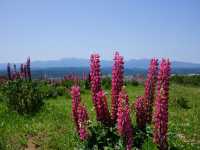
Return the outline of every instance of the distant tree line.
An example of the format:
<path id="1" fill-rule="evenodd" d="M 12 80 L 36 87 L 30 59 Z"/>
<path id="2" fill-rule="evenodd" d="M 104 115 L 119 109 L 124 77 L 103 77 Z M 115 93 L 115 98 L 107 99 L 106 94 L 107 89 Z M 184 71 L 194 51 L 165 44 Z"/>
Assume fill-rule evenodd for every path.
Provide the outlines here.
<path id="1" fill-rule="evenodd" d="M 175 75 L 171 77 L 171 81 L 179 84 L 187 85 L 200 86 L 200 75 Z"/>

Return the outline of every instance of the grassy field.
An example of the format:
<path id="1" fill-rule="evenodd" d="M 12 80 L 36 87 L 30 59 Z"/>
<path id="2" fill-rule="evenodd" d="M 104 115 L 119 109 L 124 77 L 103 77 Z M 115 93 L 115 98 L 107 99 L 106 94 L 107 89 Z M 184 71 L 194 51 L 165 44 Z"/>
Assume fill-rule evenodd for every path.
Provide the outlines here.
<path id="1" fill-rule="evenodd" d="M 0 102 L 0 149 L 12 150 L 31 149 L 41 149 L 64 150 L 69 150 L 74 149 L 77 144 L 77 138 L 71 116 L 71 101 L 70 97 L 66 98 L 65 96 L 54 99 L 45 100 L 45 104 L 40 111 L 33 116 L 23 116 L 19 115 L 15 112 L 8 110 L 4 102 Z M 200 149 L 200 88 L 198 87 L 177 85 L 178 84 L 171 84 L 170 89 L 169 114 L 169 140 L 170 146 L 174 146 L 174 149 L 187 150 L 193 149 L 195 150 Z M 89 114 L 91 120 L 95 121 L 95 115 L 89 90 L 83 90 L 81 94 L 82 96 L 82 101 L 86 106 L 88 110 Z M 143 94 L 144 89 L 143 85 L 135 86 L 128 85 L 126 89 L 127 89 L 131 103 L 139 96 Z M 180 98 L 184 98 L 185 101 L 189 103 L 187 107 L 181 107 L 180 101 L 178 101 Z M 133 110 L 132 120 L 135 120 Z"/>

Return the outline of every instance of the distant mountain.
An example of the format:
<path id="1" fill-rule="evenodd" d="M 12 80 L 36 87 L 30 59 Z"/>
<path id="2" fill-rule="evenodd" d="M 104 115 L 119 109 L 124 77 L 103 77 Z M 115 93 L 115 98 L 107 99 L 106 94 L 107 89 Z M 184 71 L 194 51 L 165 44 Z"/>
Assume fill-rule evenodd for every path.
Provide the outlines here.
<path id="1" fill-rule="evenodd" d="M 89 61 L 88 59 L 70 58 L 65 58 L 63 59 L 58 60 L 40 61 L 33 61 L 31 64 L 32 69 L 40 69 L 51 68 L 76 67 L 80 68 L 81 67 L 89 67 Z M 125 68 L 128 69 L 132 69 L 136 68 L 141 69 L 147 69 L 148 66 L 150 61 L 149 59 L 130 59 L 132 60 L 125 61 Z M 194 63 L 177 61 L 173 61 L 172 64 L 172 68 L 175 69 L 198 69 L 200 68 L 200 64 Z M 101 63 L 101 67 L 103 68 L 107 68 L 112 67 L 112 64 L 113 62 L 109 60 L 102 60 Z M 5 70 L 6 68 L 7 63 L 4 63 L 0 64 L 0 70 Z M 16 65 L 19 66 L 19 64 Z"/>

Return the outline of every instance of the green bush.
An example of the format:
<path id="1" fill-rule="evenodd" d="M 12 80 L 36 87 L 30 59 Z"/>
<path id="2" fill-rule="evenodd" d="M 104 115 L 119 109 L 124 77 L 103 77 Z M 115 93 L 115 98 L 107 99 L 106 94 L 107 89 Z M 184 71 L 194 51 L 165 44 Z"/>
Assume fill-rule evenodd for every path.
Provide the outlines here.
<path id="1" fill-rule="evenodd" d="M 190 107 L 188 103 L 188 99 L 187 101 L 184 97 L 179 97 L 175 99 L 176 105 L 179 107 L 183 109 L 189 109 Z"/>
<path id="2" fill-rule="evenodd" d="M 74 84 L 74 81 L 70 80 L 65 80 L 63 84 L 65 87 L 70 89 Z"/>
<path id="3" fill-rule="evenodd" d="M 175 75 L 171 77 L 171 81 L 179 84 L 186 85 L 200 86 L 200 75 L 190 75 L 192 76 L 186 75 Z"/>
<path id="4" fill-rule="evenodd" d="M 39 85 L 38 82 L 18 79 L 19 80 L 9 81 L 5 87 L 6 88 L 5 92 L 7 99 L 7 104 L 9 108 L 16 111 L 21 114 L 30 114 L 35 112 L 38 111 L 41 106 L 42 106 L 43 102 L 42 94 L 39 87 L 40 87 L 40 83 Z"/>
<path id="5" fill-rule="evenodd" d="M 57 86 L 56 89 L 58 97 L 59 96 L 63 96 L 65 93 L 65 88 L 62 86 Z"/>
<path id="6" fill-rule="evenodd" d="M 91 135 L 87 141 L 81 142 L 77 145 L 77 149 L 81 149 L 86 150 L 91 149 L 97 149 L 101 150 L 106 149 L 113 149 L 114 146 L 117 149 L 123 149 L 123 142 L 120 137 L 121 136 L 118 136 L 117 132 L 115 127 L 107 127 L 101 124 L 96 125 L 92 124 L 91 123 L 89 127 L 90 133 Z"/>
<path id="7" fill-rule="evenodd" d="M 2 92 L 0 92 L 0 102 L 4 101 L 4 94 L 3 96 Z"/>
<path id="8" fill-rule="evenodd" d="M 56 86 L 49 84 L 40 83 L 40 92 L 42 93 L 42 97 L 46 99 L 51 98 L 56 98 L 58 96 L 58 92 L 56 88 Z"/>
<path id="9" fill-rule="evenodd" d="M 133 79 L 125 81 L 125 85 L 138 86 L 139 84 L 140 83 L 136 80 Z"/>

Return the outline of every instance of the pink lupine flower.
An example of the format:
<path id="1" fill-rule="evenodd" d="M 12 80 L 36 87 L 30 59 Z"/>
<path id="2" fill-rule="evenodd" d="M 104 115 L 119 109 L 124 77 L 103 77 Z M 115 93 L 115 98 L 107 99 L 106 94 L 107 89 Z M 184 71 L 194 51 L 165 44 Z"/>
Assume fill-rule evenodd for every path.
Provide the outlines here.
<path id="1" fill-rule="evenodd" d="M 71 92 L 69 93 L 71 93 L 72 101 L 72 113 L 75 124 L 77 131 L 79 130 L 78 121 L 78 116 L 77 111 L 79 104 L 81 100 L 80 93 L 80 87 L 76 86 L 74 86 L 71 88 Z"/>
<path id="2" fill-rule="evenodd" d="M 110 115 L 107 103 L 107 99 L 105 94 L 102 90 L 98 92 L 97 95 L 97 109 L 99 116 L 98 121 L 100 121 L 104 124 L 106 125 L 110 125 L 111 121 Z"/>
<path id="3" fill-rule="evenodd" d="M 123 57 L 118 54 L 120 53 L 116 52 L 115 54 L 113 67 L 112 70 L 112 87 L 111 92 L 112 97 L 111 110 L 111 117 L 114 123 L 115 121 L 116 123 L 117 116 L 118 104 L 118 100 L 119 94 L 122 88 L 123 84 L 123 80 L 124 64 Z"/>
<path id="4" fill-rule="evenodd" d="M 100 56 L 97 54 L 92 54 L 90 58 L 90 75 L 91 79 L 90 84 L 92 93 L 92 97 L 93 103 L 95 107 L 97 120 L 99 120 L 99 115 L 97 109 L 97 94 L 101 89 L 101 79 L 100 64 L 100 58 L 99 60 Z"/>
<path id="5" fill-rule="evenodd" d="M 153 139 L 156 144 L 158 144 L 159 149 L 162 150 L 167 150 L 168 146 L 167 141 L 168 120 L 168 111 L 169 87 L 170 69 L 170 64 L 169 60 L 162 59 L 158 76 L 158 81 L 157 94 L 155 104 L 155 111 L 153 115 L 154 130 L 153 135 Z"/>
<path id="6" fill-rule="evenodd" d="M 79 136 L 81 140 L 86 140 L 89 136 L 89 132 L 88 134 L 87 128 L 88 114 L 85 107 L 80 104 L 79 104 L 77 112 L 78 114 L 78 125 L 79 131 L 78 129 L 79 133 Z"/>
<path id="7" fill-rule="evenodd" d="M 124 89 L 123 88 L 119 95 L 119 103 L 117 115 L 117 127 L 119 135 L 123 137 L 125 141 L 126 145 L 126 149 L 128 150 L 132 150 L 131 149 L 133 142 L 133 130 L 131 122 L 130 113 L 128 98 L 128 95 L 126 93 Z"/>
<path id="8" fill-rule="evenodd" d="M 151 59 L 151 60 L 148 71 L 147 78 L 145 84 L 145 95 L 147 114 L 147 123 L 151 123 L 152 119 L 153 103 L 154 103 L 155 91 L 157 79 L 158 69 L 158 60 L 156 59 Z"/>
<path id="9" fill-rule="evenodd" d="M 133 128 L 131 123 L 130 112 L 129 106 L 127 105 L 125 109 L 125 117 L 124 122 L 125 124 L 124 129 L 125 127 L 124 132 L 125 136 L 124 134 L 126 145 L 126 150 L 130 150 L 132 149 L 133 141 Z"/>
<path id="10" fill-rule="evenodd" d="M 146 109 L 145 103 L 146 105 L 145 101 L 145 97 L 143 96 L 139 96 L 141 97 L 138 97 L 135 103 L 136 117 L 137 126 L 142 130 L 144 130 L 146 126 L 146 112 L 147 114 Z"/>
<path id="11" fill-rule="evenodd" d="M 120 92 L 118 102 L 119 102 L 118 106 L 117 117 L 117 123 L 118 133 L 121 135 L 125 134 L 124 133 L 124 121 L 125 111 L 125 107 L 129 105 L 128 100 L 128 96 L 124 90 L 124 89 Z"/>

